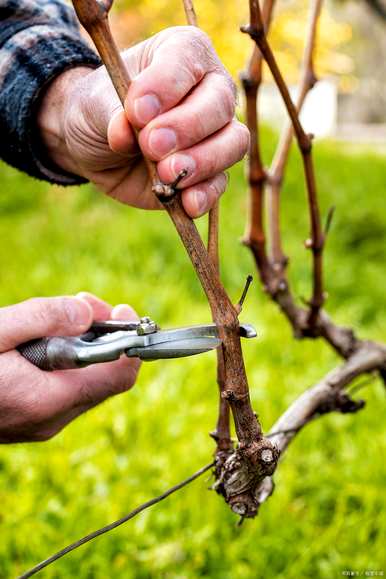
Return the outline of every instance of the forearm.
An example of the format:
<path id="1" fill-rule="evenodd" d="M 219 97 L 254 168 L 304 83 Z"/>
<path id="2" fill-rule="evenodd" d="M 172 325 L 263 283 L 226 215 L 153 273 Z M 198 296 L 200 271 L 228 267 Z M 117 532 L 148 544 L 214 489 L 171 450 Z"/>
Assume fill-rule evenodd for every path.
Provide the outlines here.
<path id="1" fill-rule="evenodd" d="M 62 184 L 78 183 L 82 180 L 73 174 L 74 167 L 59 163 L 48 155 L 42 139 L 42 135 L 37 125 L 38 112 L 43 96 L 54 79 L 69 69 L 87 66 L 96 67 L 99 62 L 98 58 L 82 39 L 78 30 L 73 10 L 61 0 L 20 1 L 0 0 L 0 132 L 7 137 L 0 140 L 0 157 L 8 163 L 26 172 L 35 177 Z"/>

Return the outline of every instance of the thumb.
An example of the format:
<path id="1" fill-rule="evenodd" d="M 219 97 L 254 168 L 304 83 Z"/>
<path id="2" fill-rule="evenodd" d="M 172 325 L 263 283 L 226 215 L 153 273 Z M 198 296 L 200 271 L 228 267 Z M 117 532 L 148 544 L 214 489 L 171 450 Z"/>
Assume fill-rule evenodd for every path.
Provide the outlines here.
<path id="1" fill-rule="evenodd" d="M 0 353 L 13 349 L 20 344 L 29 340 L 46 336 L 65 335 L 77 335 L 86 331 L 92 323 L 93 315 L 91 306 L 83 299 L 76 297 L 56 297 L 52 298 L 33 298 L 12 306 L 0 308 Z"/>
<path id="2" fill-rule="evenodd" d="M 178 104 L 204 76 L 216 66 L 214 53 L 208 38 L 200 29 L 192 27 L 173 27 L 148 40 L 152 54 L 151 61 L 131 82 L 125 103 L 125 109 L 131 123 L 138 128 L 142 128 L 158 115 L 169 110 Z M 146 42 L 141 45 L 149 52 L 149 47 Z M 152 48 L 151 43 L 156 44 Z"/>

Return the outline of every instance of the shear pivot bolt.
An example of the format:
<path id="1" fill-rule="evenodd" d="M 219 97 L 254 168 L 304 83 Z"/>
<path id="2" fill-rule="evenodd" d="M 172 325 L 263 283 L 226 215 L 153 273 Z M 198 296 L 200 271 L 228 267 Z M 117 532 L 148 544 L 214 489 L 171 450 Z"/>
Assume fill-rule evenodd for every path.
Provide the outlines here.
<path id="1" fill-rule="evenodd" d="M 154 333 L 158 330 L 157 325 L 154 321 L 152 321 L 150 317 L 146 316 L 141 318 L 137 328 L 137 334 L 140 335 L 144 335 Z"/>

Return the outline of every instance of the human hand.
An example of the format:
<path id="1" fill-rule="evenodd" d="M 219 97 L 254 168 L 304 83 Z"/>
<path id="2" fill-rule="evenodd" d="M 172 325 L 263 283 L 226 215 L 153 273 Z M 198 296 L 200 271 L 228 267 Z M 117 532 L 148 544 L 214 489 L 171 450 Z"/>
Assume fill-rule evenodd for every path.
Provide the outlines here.
<path id="1" fill-rule="evenodd" d="M 16 305 L 0 308 L 0 443 L 47 440 L 59 431 L 77 416 L 111 396 L 125 391 L 132 387 L 135 382 L 140 363 L 138 359 L 124 357 L 114 362 L 94 365 L 82 369 L 48 372 L 42 371 L 23 358 L 15 349 L 20 344 L 38 337 L 60 335 L 70 336 L 84 333 L 94 320 L 121 319 L 138 319 L 135 313 L 128 305 L 119 305 L 114 308 L 90 294 L 83 293 L 76 297 L 35 298 Z"/>
<path id="2" fill-rule="evenodd" d="M 191 217 L 197 217 L 207 212 L 224 190 L 227 180 L 223 171 L 245 156 L 249 142 L 249 132 L 245 126 L 234 119 L 235 103 L 235 90 L 233 82 L 216 55 L 208 37 L 196 27 L 176 27 L 167 29 L 126 51 L 122 55 L 132 81 L 126 99 L 124 112 L 105 68 L 101 67 L 90 72 L 89 68 L 81 67 L 66 71 L 51 84 L 43 98 L 38 117 L 38 124 L 50 156 L 55 163 L 68 171 L 87 178 L 112 197 L 133 206 L 149 209 L 160 207 L 153 194 L 141 152 L 156 162 L 161 180 L 171 184 L 182 169 L 187 169 L 188 174 L 180 184 L 184 208 Z M 132 127 L 139 130 L 139 149 Z"/>

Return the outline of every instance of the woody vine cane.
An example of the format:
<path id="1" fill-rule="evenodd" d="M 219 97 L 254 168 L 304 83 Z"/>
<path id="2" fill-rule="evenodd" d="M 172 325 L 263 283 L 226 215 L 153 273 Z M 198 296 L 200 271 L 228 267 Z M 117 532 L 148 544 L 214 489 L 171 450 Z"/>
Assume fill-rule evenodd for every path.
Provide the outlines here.
<path id="1" fill-rule="evenodd" d="M 312 250 L 313 258 L 313 294 L 309 304 L 309 314 L 306 322 L 311 332 L 316 324 L 319 312 L 324 302 L 325 296 L 323 292 L 322 265 L 322 255 L 325 239 L 321 226 L 320 214 L 316 188 L 314 165 L 312 157 L 312 136 L 306 134 L 300 122 L 296 108 L 292 101 L 288 90 L 266 37 L 265 25 L 258 1 L 250 0 L 250 24 L 241 28 L 242 32 L 247 33 L 255 43 L 260 53 L 267 63 L 285 104 L 302 156 L 308 199 L 311 228 L 310 238 L 305 245 Z M 275 256 L 278 267 L 284 261 L 280 251 L 280 246 L 277 236 L 280 228 L 275 227 L 277 220 L 276 214 L 272 220 L 272 224 L 275 234 L 273 241 L 275 250 Z M 248 92 L 248 81 L 252 77 L 247 75 L 244 79 L 244 86 Z M 284 289 L 285 281 L 282 279 L 277 290 Z M 253 95 L 250 104 L 257 103 Z M 312 34 L 311 39 L 316 35 Z"/>
<path id="2" fill-rule="evenodd" d="M 224 356 L 222 348 L 216 349 L 217 361 L 217 379 L 219 394 L 218 416 L 216 428 L 211 434 L 216 442 L 216 467 L 215 472 L 217 480 L 221 480 L 223 467 L 225 461 L 233 453 L 233 443 L 231 439 L 230 418 L 230 413 L 229 404 L 226 398 L 225 389 L 225 369 Z M 219 251 L 219 200 L 216 200 L 215 205 L 209 210 L 208 227 L 208 252 L 210 257 L 216 268 L 217 274 L 220 275 Z M 192 26 L 198 26 L 197 17 L 192 0 L 183 0 L 184 7 L 187 23 Z M 249 277 L 242 296 L 238 305 L 240 312 L 242 307 L 243 301 L 253 277 Z M 222 486 L 220 483 L 217 487 L 218 492 L 223 492 Z"/>
<path id="3" fill-rule="evenodd" d="M 255 498 L 255 489 L 265 476 L 272 474 L 277 464 L 278 454 L 275 446 L 263 436 L 261 426 L 251 407 L 248 385 L 240 343 L 238 313 L 221 283 L 218 273 L 206 249 L 194 223 L 185 213 L 176 184 L 168 185 L 160 182 L 155 164 L 147 159 L 147 165 L 152 184 L 153 192 L 164 206 L 175 226 L 189 256 L 209 302 L 213 319 L 218 327 L 222 345 L 225 383 L 223 389 L 223 395 L 231 407 L 239 444 L 232 454 L 220 464 L 218 471 L 218 486 L 233 510 L 244 517 L 253 517 L 257 511 L 257 504 Z M 111 34 L 108 17 L 112 1 L 74 0 L 73 3 L 80 21 L 90 35 L 111 78 L 122 104 L 125 99 L 130 82 L 127 71 Z"/>

